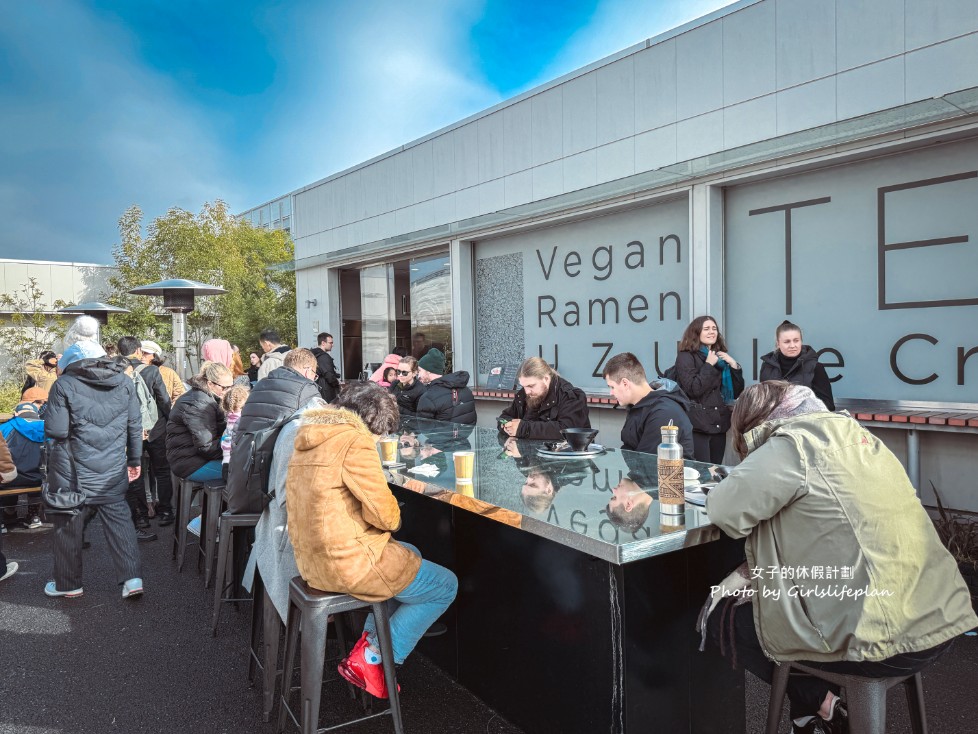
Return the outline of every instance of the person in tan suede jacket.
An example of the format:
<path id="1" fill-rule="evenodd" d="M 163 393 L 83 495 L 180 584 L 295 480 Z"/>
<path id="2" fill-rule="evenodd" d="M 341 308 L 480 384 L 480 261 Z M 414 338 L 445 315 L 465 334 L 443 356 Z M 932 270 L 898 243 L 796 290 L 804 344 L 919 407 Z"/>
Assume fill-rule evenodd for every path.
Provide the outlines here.
<path id="1" fill-rule="evenodd" d="M 423 559 L 415 547 L 394 540 L 390 534 L 401 526 L 398 502 L 388 486 L 376 446 L 379 437 L 394 430 L 400 422 L 395 398 L 374 382 L 350 383 L 331 405 L 307 409 L 302 415 L 286 480 L 286 503 L 289 520 L 288 528 L 299 573 L 308 585 L 318 590 L 348 594 L 365 601 L 375 602 L 391 599 L 398 603 L 390 622 L 395 663 L 401 664 L 430 625 L 442 614 L 455 597 L 458 582 L 451 571 Z M 367 620 L 362 637 L 339 667 L 339 672 L 352 683 L 383 699 L 387 694 L 372 614 Z"/>

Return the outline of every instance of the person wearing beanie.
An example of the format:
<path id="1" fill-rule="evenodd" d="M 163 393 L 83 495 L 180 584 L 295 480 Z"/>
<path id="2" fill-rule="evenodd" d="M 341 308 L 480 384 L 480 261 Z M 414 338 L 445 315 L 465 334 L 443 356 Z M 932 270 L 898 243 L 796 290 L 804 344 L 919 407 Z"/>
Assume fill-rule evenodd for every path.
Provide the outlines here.
<path id="1" fill-rule="evenodd" d="M 21 396 L 21 402 L 31 403 L 35 405 L 38 409 L 46 403 L 48 399 L 48 390 L 41 389 L 40 387 L 31 387 L 24 391 Z"/>
<path id="2" fill-rule="evenodd" d="M 739 398 L 732 415 L 733 446 L 742 460 L 705 498 L 709 520 L 731 538 L 746 538 L 746 563 L 712 589 L 697 623 L 704 640 L 708 635 L 727 656 L 769 683 L 777 663 L 793 660 L 829 672 L 875 678 L 913 675 L 940 657 L 957 637 L 978 625 L 968 589 L 955 560 L 942 543 L 899 459 L 874 435 L 847 414 L 830 412 L 809 388 L 774 379 L 748 387 Z M 846 731 L 846 711 L 837 686 L 812 676 L 792 675 L 786 684 L 795 731 Z"/>
<path id="3" fill-rule="evenodd" d="M 468 386 L 469 373 L 465 371 L 458 371 L 445 375 L 446 365 L 444 352 L 433 347 L 418 360 L 419 379 L 428 386 L 426 391 L 418 400 L 417 417 L 474 425 L 477 420 L 474 397 Z"/>
<path id="4" fill-rule="evenodd" d="M 141 566 L 135 530 L 125 496 L 129 484 L 140 476 L 143 432 L 140 406 L 135 384 L 126 372 L 125 360 L 100 359 L 106 354 L 99 344 L 85 335 L 90 332 L 84 324 L 75 333 L 79 338 L 66 351 L 59 363 L 62 373 L 52 388 L 44 414 L 45 436 L 48 442 L 47 480 L 50 487 L 77 490 L 85 499 L 79 508 L 49 513 L 56 526 L 52 536 L 54 559 L 53 579 L 44 586 L 44 594 L 54 597 L 77 597 L 82 595 L 82 549 L 84 528 L 96 516 L 100 517 L 114 565 L 116 581 L 122 586 L 123 599 L 143 593 Z"/>

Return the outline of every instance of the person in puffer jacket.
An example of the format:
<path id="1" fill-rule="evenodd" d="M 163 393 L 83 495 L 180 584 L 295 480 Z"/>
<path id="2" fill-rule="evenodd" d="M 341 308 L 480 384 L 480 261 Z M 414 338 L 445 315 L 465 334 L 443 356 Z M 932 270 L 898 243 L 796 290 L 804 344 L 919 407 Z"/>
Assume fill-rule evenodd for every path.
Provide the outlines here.
<path id="1" fill-rule="evenodd" d="M 44 587 L 45 595 L 56 597 L 76 597 L 82 595 L 82 536 L 85 525 L 98 514 L 101 519 L 123 598 L 143 593 L 141 569 L 135 530 L 125 496 L 129 483 L 139 477 L 143 442 L 140 407 L 134 384 L 121 363 L 105 358 L 104 350 L 91 340 L 77 342 L 66 350 L 58 365 L 64 370 L 52 387 L 44 415 L 45 435 L 48 443 L 47 464 L 47 482 L 49 490 L 76 490 L 84 494 L 84 504 L 78 509 L 47 513 L 54 519 L 54 579 Z"/>
<path id="2" fill-rule="evenodd" d="M 420 380 L 427 385 L 427 390 L 418 401 L 417 417 L 475 425 L 477 418 L 474 397 L 468 386 L 469 372 L 459 371 L 445 375 L 445 356 L 438 348 L 431 348 L 418 362 Z"/>
<path id="3" fill-rule="evenodd" d="M 221 439 L 226 427 L 226 419 L 220 404 L 225 392 L 233 386 L 233 377 L 230 369 L 219 363 L 205 362 L 196 376 L 190 380 L 191 390 L 180 397 L 172 407 L 166 430 L 167 459 L 173 472 L 180 477 L 202 482 L 222 478 L 222 459 Z"/>

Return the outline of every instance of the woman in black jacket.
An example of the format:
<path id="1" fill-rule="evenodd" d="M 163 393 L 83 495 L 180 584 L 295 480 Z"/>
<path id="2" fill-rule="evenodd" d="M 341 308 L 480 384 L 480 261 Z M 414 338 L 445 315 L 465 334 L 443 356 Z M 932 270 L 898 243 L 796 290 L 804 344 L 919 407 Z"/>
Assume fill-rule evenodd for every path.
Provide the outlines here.
<path id="1" fill-rule="evenodd" d="M 761 358 L 760 381 L 781 380 L 811 388 L 815 394 L 831 411 L 836 411 L 830 382 L 824 367 L 818 361 L 818 355 L 810 346 L 803 344 L 803 337 L 800 327 L 786 319 L 776 328 L 776 349 Z"/>
<path id="2" fill-rule="evenodd" d="M 693 320 L 684 332 L 675 364 L 676 380 L 692 403 L 689 414 L 693 429 L 694 452 L 697 460 L 715 463 L 722 462 L 726 443 L 725 436 L 730 426 L 731 407 L 727 403 L 734 401 L 744 389 L 744 380 L 741 366 L 726 350 L 726 346 L 715 319 L 710 316 L 700 316 Z"/>
<path id="3" fill-rule="evenodd" d="M 233 387 L 233 377 L 230 369 L 219 363 L 205 362 L 196 376 L 190 380 L 191 390 L 180 397 L 173 406 L 167 425 L 167 456 L 171 469 L 177 476 L 197 481 L 207 481 L 222 478 L 222 459 L 221 438 L 226 426 L 226 419 L 220 404 L 225 391 Z"/>
<path id="4" fill-rule="evenodd" d="M 428 388 L 419 378 L 418 360 L 413 357 L 402 357 L 396 372 L 396 379 L 391 385 L 389 390 L 396 398 L 399 411 L 402 416 L 416 415 L 418 401 Z"/>

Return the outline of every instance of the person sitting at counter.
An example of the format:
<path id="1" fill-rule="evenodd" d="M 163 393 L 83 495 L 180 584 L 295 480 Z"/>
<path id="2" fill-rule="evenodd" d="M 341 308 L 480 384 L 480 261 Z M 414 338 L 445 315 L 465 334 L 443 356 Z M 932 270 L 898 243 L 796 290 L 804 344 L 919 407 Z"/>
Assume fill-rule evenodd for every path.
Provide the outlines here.
<path id="1" fill-rule="evenodd" d="M 626 352 L 613 356 L 605 365 L 603 375 L 612 395 L 621 405 L 628 406 L 628 412 L 621 433 L 622 447 L 627 450 L 655 454 L 661 439 L 661 428 L 671 422 L 679 427 L 678 440 L 683 447 L 684 458 L 694 459 L 693 429 L 687 413 L 689 401 L 676 382 L 664 378 L 657 381 L 654 386 L 649 383 L 644 367 L 634 354 Z"/>
<path id="2" fill-rule="evenodd" d="M 510 406 L 504 410 L 497 420 L 501 429 L 506 435 L 520 438 L 540 440 L 562 440 L 561 430 L 568 428 L 590 428 L 587 400 L 584 392 L 559 375 L 545 360 L 539 357 L 530 357 L 522 363 L 517 376 L 521 388 L 516 394 Z"/>
<path id="3" fill-rule="evenodd" d="M 427 385 L 427 391 L 418 399 L 417 417 L 473 425 L 477 422 L 474 396 L 468 387 L 469 373 L 465 371 L 457 371 L 446 375 L 445 354 L 433 346 L 418 361 L 420 380 Z"/>
<path id="4" fill-rule="evenodd" d="M 732 538 L 746 538 L 746 563 L 711 591 L 699 619 L 699 629 L 754 674 L 770 684 L 776 662 L 797 660 L 827 671 L 877 678 L 913 675 L 941 656 L 956 637 L 978 625 L 967 587 L 950 552 L 943 546 L 900 462 L 879 439 L 846 414 L 831 413 L 808 387 L 770 380 L 745 389 L 732 414 L 733 444 L 742 461 L 707 495 L 706 508 L 710 521 Z M 794 730 L 828 734 L 847 731 L 846 710 L 840 703 L 838 688 L 815 677 L 791 675 L 787 687 Z"/>
<path id="5" fill-rule="evenodd" d="M 419 400 L 428 387 L 420 380 L 418 360 L 413 357 L 401 357 L 396 370 L 396 379 L 390 386 L 390 391 L 396 398 L 400 414 L 404 416 L 411 416 L 416 414 Z"/>
<path id="6" fill-rule="evenodd" d="M 392 599 L 396 608 L 389 618 L 395 664 L 402 664 L 422 636 L 455 599 L 458 580 L 450 570 L 421 558 L 416 547 L 394 540 L 391 534 L 400 527 L 400 508 L 387 483 L 376 445 L 380 436 L 394 432 L 400 420 L 395 399 L 385 389 L 370 381 L 349 383 L 331 405 L 304 410 L 288 467 L 286 501 L 289 520 L 288 529 L 299 574 L 311 587 L 324 591 L 349 594 L 368 603 Z M 373 615 L 367 617 L 362 636 L 337 669 L 346 680 L 380 699 L 388 697 Z"/>

